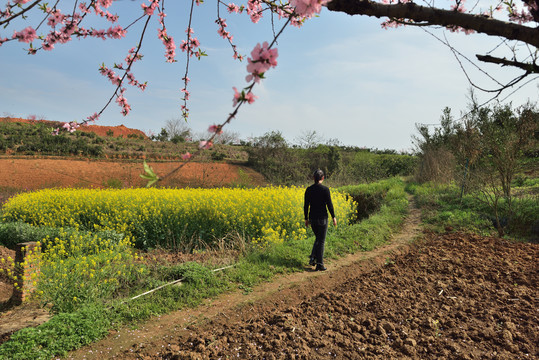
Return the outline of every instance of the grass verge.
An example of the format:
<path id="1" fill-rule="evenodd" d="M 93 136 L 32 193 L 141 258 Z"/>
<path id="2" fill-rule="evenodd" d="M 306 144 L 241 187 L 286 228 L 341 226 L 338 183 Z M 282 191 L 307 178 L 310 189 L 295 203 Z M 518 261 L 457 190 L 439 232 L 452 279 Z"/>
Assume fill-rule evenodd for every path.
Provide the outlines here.
<path id="1" fill-rule="evenodd" d="M 428 229 L 438 232 L 449 231 L 453 230 L 471 232 L 487 236 L 498 236 L 495 227 L 495 218 L 492 208 L 483 200 L 484 196 L 476 193 L 464 194 L 461 198 L 461 188 L 454 184 L 441 184 L 427 183 L 423 184 L 409 183 L 406 189 L 415 196 L 418 205 L 421 209 L 423 221 Z M 515 186 L 513 190 L 511 212 L 504 197 L 499 200 L 499 210 L 507 238 L 532 241 L 537 241 L 539 222 L 537 215 L 539 211 L 539 185 L 531 181 L 520 186 Z"/>

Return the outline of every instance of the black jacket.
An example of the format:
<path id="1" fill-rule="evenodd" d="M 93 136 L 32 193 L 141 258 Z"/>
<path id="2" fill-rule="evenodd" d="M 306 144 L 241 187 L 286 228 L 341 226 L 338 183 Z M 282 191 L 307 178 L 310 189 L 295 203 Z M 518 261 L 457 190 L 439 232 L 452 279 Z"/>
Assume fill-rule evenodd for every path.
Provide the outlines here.
<path id="1" fill-rule="evenodd" d="M 327 219 L 328 215 L 327 210 L 331 214 L 332 218 L 335 218 L 335 215 L 329 188 L 319 183 L 317 183 L 308 187 L 305 192 L 304 208 L 304 212 L 305 220 L 320 219 Z"/>

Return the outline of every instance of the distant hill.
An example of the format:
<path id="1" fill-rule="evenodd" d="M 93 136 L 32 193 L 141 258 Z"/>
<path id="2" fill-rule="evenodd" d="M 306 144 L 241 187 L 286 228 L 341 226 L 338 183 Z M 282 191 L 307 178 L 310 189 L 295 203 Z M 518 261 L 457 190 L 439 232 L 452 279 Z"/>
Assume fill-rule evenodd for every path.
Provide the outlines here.
<path id="1" fill-rule="evenodd" d="M 137 137 L 148 138 L 144 132 L 140 130 L 136 129 L 127 128 L 123 124 L 118 126 L 109 126 L 93 125 L 81 126 L 77 131 L 88 132 L 92 132 L 100 136 L 107 136 L 118 137 L 122 136 L 126 138 L 130 135 L 136 135 Z M 53 128 L 61 127 L 64 122 L 45 120 L 37 120 L 17 118 L 5 117 L 0 117 L 0 122 L 18 122 L 34 124 L 44 124 L 48 125 Z"/>
<path id="2" fill-rule="evenodd" d="M 161 141 L 149 138 L 140 130 L 127 128 L 123 125 L 117 126 L 104 126 L 96 125 L 82 126 L 73 133 L 61 130 L 58 136 L 53 135 L 51 129 L 61 127 L 64 123 L 56 121 L 25 119 L 6 117 L 0 117 L 0 156 L 30 156 L 34 157 L 55 156 L 81 157 L 97 159 L 119 159 L 126 160 L 145 159 L 157 161 L 182 161 L 182 155 L 188 152 L 193 153 L 198 150 L 198 142 L 181 142 Z M 213 148 L 197 156 L 195 162 L 232 162 L 244 164 L 248 159 L 247 153 L 242 146 L 215 144 Z"/>
<path id="3" fill-rule="evenodd" d="M 0 206 L 7 198 L 21 191 L 60 187 L 120 188 L 145 186 L 146 182 L 138 176 L 143 173 L 142 160 L 147 160 L 154 170 L 161 176 L 171 172 L 182 162 L 182 155 L 188 152 L 194 153 L 198 148 L 198 143 L 180 143 L 152 140 L 139 130 L 121 126 L 104 126 L 92 125 L 81 127 L 73 133 L 63 131 L 57 136 L 51 135 L 51 128 L 61 127 L 63 123 L 58 121 L 36 120 L 5 117 L 0 117 Z M 212 149 L 202 153 L 160 185 L 174 187 L 262 186 L 266 183 L 263 176 L 247 166 L 247 153 L 242 147 L 216 144 Z"/>

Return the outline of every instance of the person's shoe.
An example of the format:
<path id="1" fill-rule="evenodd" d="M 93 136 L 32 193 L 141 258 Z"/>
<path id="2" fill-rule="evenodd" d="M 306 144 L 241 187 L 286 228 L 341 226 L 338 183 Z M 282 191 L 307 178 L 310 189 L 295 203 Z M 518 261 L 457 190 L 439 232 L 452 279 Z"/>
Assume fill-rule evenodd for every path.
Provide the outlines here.
<path id="1" fill-rule="evenodd" d="M 325 271 L 328 269 L 322 264 L 317 264 L 315 270 L 316 271 Z"/>
<path id="2" fill-rule="evenodd" d="M 316 265 L 316 261 L 314 257 L 311 257 L 309 261 L 309 265 L 312 266 Z"/>

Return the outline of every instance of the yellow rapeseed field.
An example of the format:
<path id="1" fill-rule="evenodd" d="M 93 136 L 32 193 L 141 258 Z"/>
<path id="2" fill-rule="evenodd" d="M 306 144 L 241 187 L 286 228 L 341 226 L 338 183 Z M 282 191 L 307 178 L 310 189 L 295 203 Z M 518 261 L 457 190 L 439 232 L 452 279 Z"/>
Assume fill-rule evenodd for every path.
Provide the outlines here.
<path id="1" fill-rule="evenodd" d="M 54 304 L 58 311 L 71 311 L 84 303 L 113 294 L 148 271 L 133 248 L 135 242 L 139 247 L 176 246 L 183 241 L 200 241 L 206 244 L 233 234 L 259 245 L 306 238 L 303 216 L 303 203 L 304 189 L 293 187 L 271 187 L 250 189 L 155 189 L 47 189 L 35 192 L 21 194 L 9 200 L 2 208 L 2 221 L 22 221 L 33 225 L 59 228 L 59 235 L 42 239 L 42 252 L 29 255 L 25 261 L 39 263 L 41 271 L 30 279 L 20 279 L 14 274 L 8 274 L 16 284 L 21 281 L 37 283 L 38 289 L 35 295 Z M 337 218 L 345 220 L 352 215 L 352 202 L 343 194 L 334 191 L 332 195 Z M 119 234 L 107 236 L 105 230 L 111 230 Z"/>
<path id="2" fill-rule="evenodd" d="M 113 230 L 133 237 L 137 245 L 142 247 L 165 246 L 187 240 L 199 239 L 207 243 L 234 233 L 254 242 L 275 242 L 305 238 L 306 232 L 303 222 L 303 203 L 304 189 L 295 187 L 271 187 L 248 189 L 229 188 L 207 189 L 110 189 L 106 190 L 88 189 L 48 189 L 16 196 L 3 206 L 3 221 L 13 221 L 20 220 L 31 224 L 55 227 L 73 227 L 83 230 Z M 352 201 L 335 191 L 332 195 L 336 216 L 340 219 L 348 219 L 352 214 Z"/>

